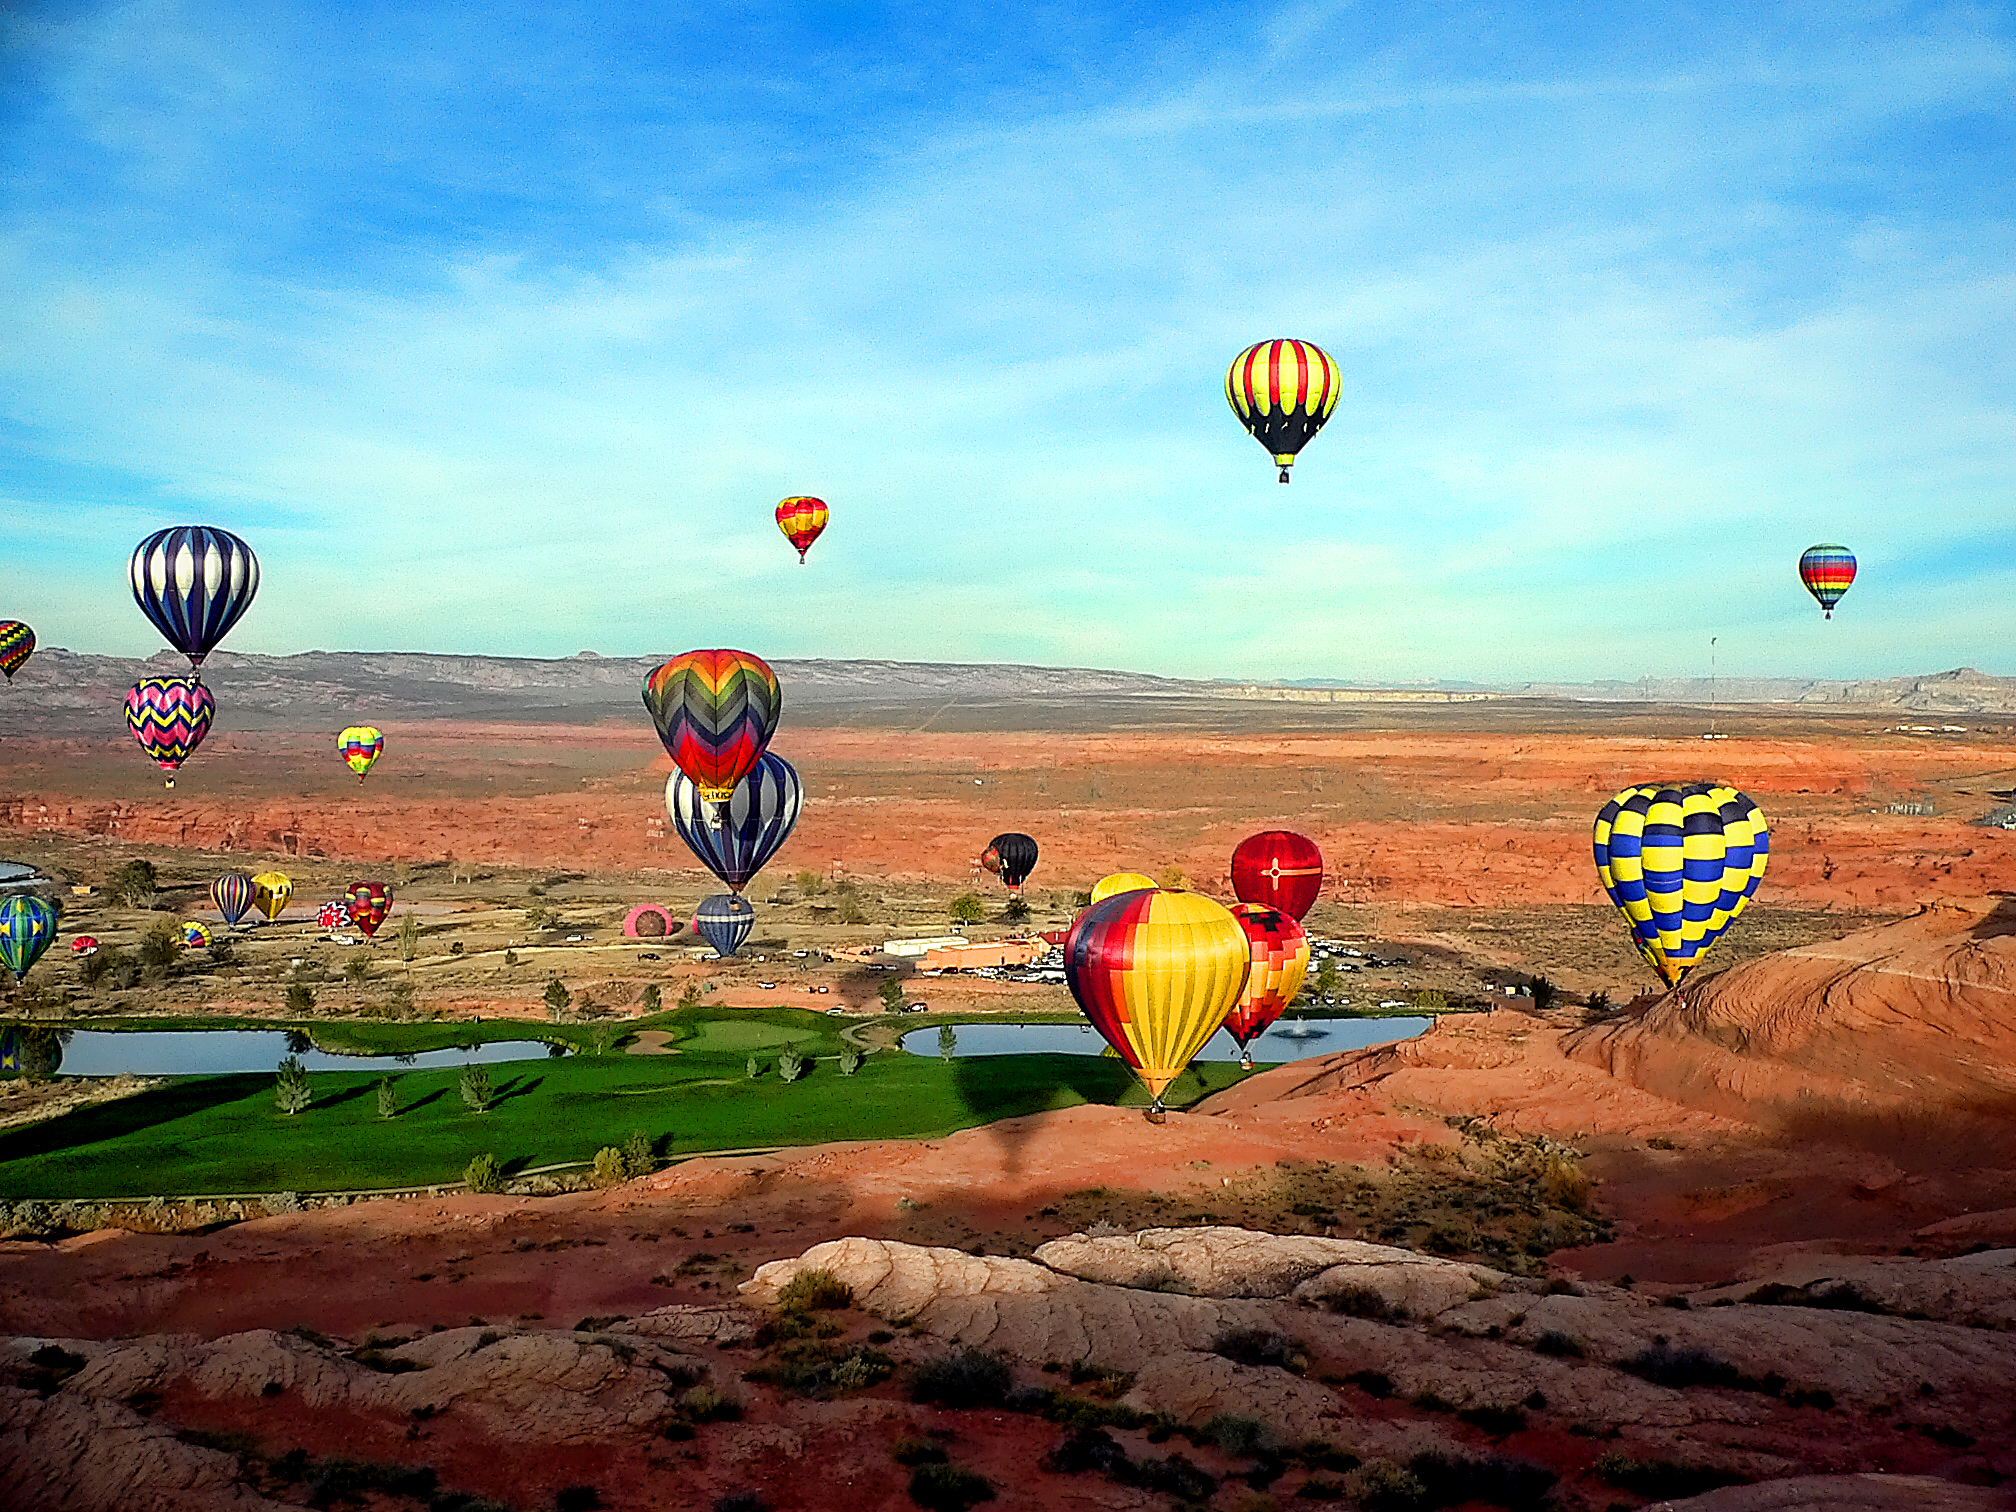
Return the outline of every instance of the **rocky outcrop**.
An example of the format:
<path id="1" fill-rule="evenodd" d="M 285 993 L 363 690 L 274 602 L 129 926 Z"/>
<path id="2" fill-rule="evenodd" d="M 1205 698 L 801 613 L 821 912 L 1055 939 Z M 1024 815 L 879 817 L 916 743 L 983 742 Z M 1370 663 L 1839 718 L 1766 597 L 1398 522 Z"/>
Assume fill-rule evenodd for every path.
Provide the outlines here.
<path id="1" fill-rule="evenodd" d="M 1678 1104 L 1738 1118 L 1903 1109 L 1923 1113 L 1981 1108 L 2004 1111 L 2016 1100 L 2016 903 L 1999 898 L 1971 904 L 1936 904 L 1907 920 L 1749 962 L 1624 1016 L 1568 1034 L 1561 1045 L 1569 1059 Z"/>
<path id="2" fill-rule="evenodd" d="M 1926 1476 L 1861 1474 L 1794 1477 L 1758 1485 L 1731 1487 L 1679 1501 L 1662 1501 L 1646 1507 L 1643 1512 L 2005 1512 L 2011 1503 L 2005 1493 L 1986 1487 L 1963 1485 Z"/>

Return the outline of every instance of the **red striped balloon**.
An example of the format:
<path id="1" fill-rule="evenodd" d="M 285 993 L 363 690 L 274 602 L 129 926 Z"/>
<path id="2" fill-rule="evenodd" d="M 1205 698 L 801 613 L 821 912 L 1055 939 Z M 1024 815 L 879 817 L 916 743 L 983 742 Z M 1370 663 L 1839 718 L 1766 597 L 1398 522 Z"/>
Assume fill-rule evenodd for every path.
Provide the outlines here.
<path id="1" fill-rule="evenodd" d="M 1322 428 L 1337 404 L 1341 374 L 1332 358 L 1313 343 L 1285 338 L 1256 343 L 1235 357 L 1226 376 L 1226 399 L 1248 432 L 1274 457 L 1282 484 L 1290 481 L 1289 470 L 1301 448 Z"/>
<path id="2" fill-rule="evenodd" d="M 802 564 L 810 547 L 828 525 L 830 510 L 823 500 L 809 496 L 794 496 L 780 502 L 775 512 L 779 527 L 799 553 Z"/>

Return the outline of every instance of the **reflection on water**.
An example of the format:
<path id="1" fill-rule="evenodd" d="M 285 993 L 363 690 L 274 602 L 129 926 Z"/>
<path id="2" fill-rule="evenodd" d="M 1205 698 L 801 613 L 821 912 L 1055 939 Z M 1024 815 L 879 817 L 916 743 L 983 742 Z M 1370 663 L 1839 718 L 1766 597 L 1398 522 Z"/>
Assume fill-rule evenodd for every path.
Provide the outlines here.
<path id="1" fill-rule="evenodd" d="M 970 1057 L 1021 1054 L 1056 1053 L 1099 1056 L 1107 1044 L 1088 1024 L 1016 1024 L 963 1022 L 934 1029 L 909 1030 L 899 1041 L 903 1049 L 913 1054 Z M 1276 1024 L 1250 1046 L 1255 1063 L 1275 1064 L 1412 1038 L 1426 1031 L 1433 1019 L 1423 1015 L 1375 1019 L 1320 1019 Z M 1220 1029 L 1196 1059 L 1214 1061 L 1238 1061 L 1241 1052 L 1231 1035 Z"/>
<path id="2" fill-rule="evenodd" d="M 107 1076 L 128 1073 L 147 1075 L 200 1075 L 274 1071 L 285 1055 L 298 1053 L 308 1071 L 459 1067 L 472 1062 L 490 1064 L 542 1057 L 549 1053 L 547 1043 L 534 1040 L 492 1041 L 459 1048 L 381 1056 L 347 1056 L 294 1047 L 307 1041 L 301 1031 L 215 1031 L 76 1032 L 63 1047 L 61 1069 L 64 1075 Z"/>

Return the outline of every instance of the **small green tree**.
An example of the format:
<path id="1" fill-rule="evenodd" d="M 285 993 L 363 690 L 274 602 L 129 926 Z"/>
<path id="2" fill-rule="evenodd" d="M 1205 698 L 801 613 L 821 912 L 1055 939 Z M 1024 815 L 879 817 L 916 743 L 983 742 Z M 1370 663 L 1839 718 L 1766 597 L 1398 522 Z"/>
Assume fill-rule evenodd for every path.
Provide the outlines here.
<path id="1" fill-rule="evenodd" d="M 1534 977 L 1529 986 L 1535 1009 L 1538 1013 L 1550 1010 L 1557 995 L 1557 986 L 1543 975 Z"/>
<path id="2" fill-rule="evenodd" d="M 284 1005 L 289 1014 L 308 1015 L 315 1008 L 315 995 L 306 982 L 294 981 L 287 986 L 284 996 Z"/>
<path id="3" fill-rule="evenodd" d="M 591 1028 L 590 1041 L 593 1054 L 599 1057 L 607 1054 L 614 1042 L 617 1032 L 616 1026 L 606 1023 L 600 1023 Z"/>
<path id="4" fill-rule="evenodd" d="M 862 1051 L 851 1043 L 842 1048 L 839 1059 L 839 1070 L 843 1076 L 853 1076 L 860 1068 L 864 1059 Z"/>
<path id="5" fill-rule="evenodd" d="M 598 1150 L 593 1160 L 592 1179 L 597 1187 L 608 1187 L 621 1184 L 627 1177 L 623 1151 L 616 1146 L 607 1146 Z"/>
<path id="6" fill-rule="evenodd" d="M 678 1006 L 683 1009 L 697 1008 L 701 1003 L 703 994 L 700 986 L 696 981 L 689 979 L 684 986 L 678 1001 Z"/>
<path id="7" fill-rule="evenodd" d="M 465 1170 L 465 1183 L 471 1193 L 497 1193 L 503 1190 L 502 1172 L 493 1154 L 483 1153 L 472 1158 Z"/>
<path id="8" fill-rule="evenodd" d="M 985 916 L 985 904 L 976 892 L 968 891 L 953 897 L 947 905 L 947 916 L 954 922 L 964 924 L 976 924 Z"/>
<path id="9" fill-rule="evenodd" d="M 801 1077 L 806 1067 L 805 1058 L 794 1048 L 787 1048 L 779 1054 L 778 1069 L 780 1080 L 786 1083 L 793 1082 Z"/>
<path id="10" fill-rule="evenodd" d="M 1320 964 L 1317 972 L 1315 984 L 1316 991 L 1319 996 L 1328 996 L 1336 991 L 1339 979 L 1339 972 L 1335 961 L 1326 957 Z"/>
<path id="11" fill-rule="evenodd" d="M 294 1116 L 307 1107 L 312 1099 L 312 1088 L 305 1067 L 297 1055 L 289 1055 L 280 1062 L 274 1095 L 277 1107 L 286 1116 Z"/>
<path id="12" fill-rule="evenodd" d="M 1439 989 L 1423 988 L 1414 991 L 1410 996 L 1411 1005 L 1417 1008 L 1430 1011 L 1440 1011 L 1448 1009 L 1448 1000 L 1446 994 Z"/>
<path id="13" fill-rule="evenodd" d="M 754 1080 L 761 1076 L 763 1069 L 763 1064 L 756 1056 L 752 1055 L 746 1058 L 745 1067 L 745 1072 L 747 1079 Z"/>
<path id="14" fill-rule="evenodd" d="M 416 915 L 409 913 L 401 917 L 396 936 L 399 956 L 402 962 L 410 963 L 417 955 L 421 936 L 421 926 Z"/>
<path id="15" fill-rule="evenodd" d="M 1009 898 L 1003 908 L 1002 916 L 1005 921 L 1014 924 L 1025 922 L 1030 916 L 1030 907 L 1023 897 L 1017 895 Z"/>
<path id="16" fill-rule="evenodd" d="M 886 1011 L 891 1013 L 900 1012 L 903 1004 L 904 990 L 900 981 L 893 977 L 884 979 L 879 989 L 879 997 Z"/>
<path id="17" fill-rule="evenodd" d="M 1164 889 L 1172 890 L 1188 888 L 1189 879 L 1180 867 L 1173 864 L 1165 869 L 1158 880 L 1158 886 Z"/>
<path id="18" fill-rule="evenodd" d="M 824 879 L 815 871 L 807 869 L 795 873 L 793 880 L 798 892 L 805 897 L 815 897 L 825 893 L 827 885 Z"/>
<path id="19" fill-rule="evenodd" d="M 477 1113 L 487 1113 L 494 1095 L 491 1079 L 486 1066 L 479 1063 L 471 1063 L 464 1066 L 458 1085 L 461 1098 L 470 1110 Z"/>
<path id="20" fill-rule="evenodd" d="M 946 1024 L 939 1029 L 937 1041 L 939 1053 L 942 1059 L 949 1060 L 955 1058 L 957 1051 L 957 1035 L 952 1025 Z"/>
<path id="21" fill-rule="evenodd" d="M 549 981 L 544 993 L 544 1000 L 551 1019 L 558 1021 L 566 1011 L 572 1001 L 572 995 L 561 979 L 556 976 Z"/>
<path id="22" fill-rule="evenodd" d="M 376 1114 L 382 1119 L 390 1119 L 396 1116 L 398 1111 L 392 1078 L 388 1076 L 380 1078 L 376 1085 Z"/>
<path id="23" fill-rule="evenodd" d="M 155 867 L 145 859 L 134 859 L 125 863 L 113 872 L 106 885 L 108 897 L 118 906 L 140 909 L 151 909 L 155 906 L 160 882 Z"/>
<path id="24" fill-rule="evenodd" d="M 622 1154 L 626 1176 L 635 1177 L 651 1174 L 657 1164 L 651 1140 L 644 1131 L 633 1129 L 626 1137 L 622 1147 Z"/>
<path id="25" fill-rule="evenodd" d="M 649 984 L 643 989 L 641 1000 L 643 1011 L 648 1014 L 655 1014 L 661 1010 L 662 1002 L 661 990 L 657 984 Z"/>
<path id="26" fill-rule="evenodd" d="M 369 956 L 360 952 L 351 956 L 345 963 L 343 970 L 345 976 L 354 984 L 361 984 L 371 977 L 373 969 L 372 962 Z"/>

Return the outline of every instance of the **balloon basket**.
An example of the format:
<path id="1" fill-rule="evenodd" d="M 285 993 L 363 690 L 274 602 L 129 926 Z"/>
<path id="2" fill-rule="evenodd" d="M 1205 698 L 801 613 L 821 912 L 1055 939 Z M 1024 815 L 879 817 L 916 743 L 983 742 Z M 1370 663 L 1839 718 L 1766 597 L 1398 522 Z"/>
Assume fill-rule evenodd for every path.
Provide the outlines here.
<path id="1" fill-rule="evenodd" d="M 1161 1125 L 1166 1123 L 1166 1112 L 1158 1097 L 1144 1112 L 1144 1117 L 1150 1124 Z"/>

